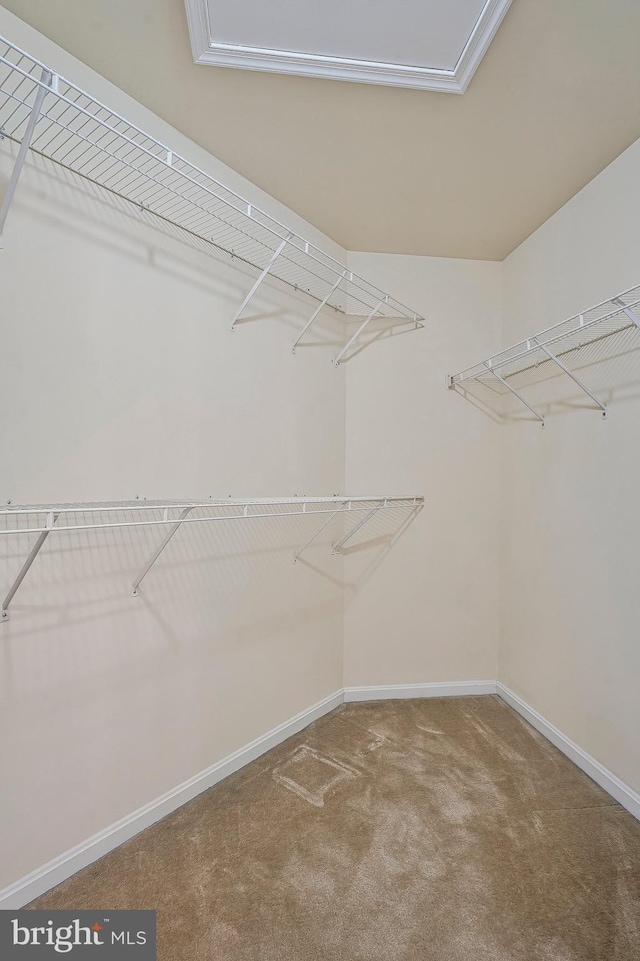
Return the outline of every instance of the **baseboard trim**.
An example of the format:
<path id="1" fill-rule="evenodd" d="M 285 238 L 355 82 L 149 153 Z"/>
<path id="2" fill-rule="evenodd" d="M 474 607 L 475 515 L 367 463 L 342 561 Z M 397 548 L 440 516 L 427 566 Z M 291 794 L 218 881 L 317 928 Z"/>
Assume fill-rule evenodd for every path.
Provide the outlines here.
<path id="1" fill-rule="evenodd" d="M 287 721 L 96 835 L 66 852 L 0 892 L 0 909 L 18 909 L 73 875 L 225 778 L 346 702 L 394 699 L 467 696 L 497 694 L 633 815 L 640 820 L 640 796 L 611 772 L 584 751 L 511 690 L 499 682 L 487 680 L 414 684 L 348 687 L 335 692 Z"/>
<path id="2" fill-rule="evenodd" d="M 640 795 L 580 747 L 506 686 L 497 682 L 497 692 L 500 697 L 571 760 L 636 818 L 640 820 Z"/>
<path id="3" fill-rule="evenodd" d="M 441 682 L 418 684 L 384 685 L 349 687 L 344 688 L 344 702 L 392 699 L 481 695 L 496 694 L 497 690 L 496 681 L 479 681 Z"/>
<path id="4" fill-rule="evenodd" d="M 343 703 L 343 691 L 339 690 L 230 755 L 99 833 L 61 855 L 0 892 L 0 909 L 18 909 L 43 894 L 194 798 Z"/>

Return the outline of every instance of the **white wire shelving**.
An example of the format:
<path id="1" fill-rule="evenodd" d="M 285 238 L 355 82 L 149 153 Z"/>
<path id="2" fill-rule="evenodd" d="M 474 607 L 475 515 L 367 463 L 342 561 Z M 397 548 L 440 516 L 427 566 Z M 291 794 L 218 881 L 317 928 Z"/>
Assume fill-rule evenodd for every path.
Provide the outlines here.
<path id="1" fill-rule="evenodd" d="M 338 515 L 358 515 L 358 519 L 332 546 L 332 554 L 339 554 L 346 543 L 370 520 L 380 512 L 402 509 L 417 513 L 424 504 L 424 497 L 413 495 L 335 496 L 241 499 L 228 498 L 187 501 L 139 501 L 13 506 L 0 509 L 0 517 L 5 526 L 0 526 L 0 537 L 36 535 L 32 548 L 5 597 L 0 610 L 0 620 L 9 621 L 11 602 L 48 537 L 53 534 L 84 531 L 157 527 L 161 535 L 156 546 L 132 581 L 130 593 L 134 598 L 141 594 L 140 584 L 178 530 L 184 525 L 253 520 L 286 516 L 329 515 L 293 556 L 294 563 Z"/>
<path id="2" fill-rule="evenodd" d="M 293 352 L 326 305 L 343 314 L 365 318 L 333 360 L 339 365 L 374 318 L 422 328 L 424 318 L 349 269 L 346 265 L 321 250 L 87 93 L 6 39 L 0 37 L 0 126 L 3 137 L 20 144 L 12 174 L 0 207 L 0 247 L 7 215 L 28 149 L 136 206 L 144 215 L 164 221 L 258 271 L 258 277 L 232 319 L 232 329 L 262 282 L 269 276 L 309 295 L 317 303 L 313 313 L 294 341 Z"/>
<path id="3" fill-rule="evenodd" d="M 590 390 L 568 365 L 578 359 L 581 353 L 614 336 L 629 330 L 640 330 L 640 286 L 636 286 L 586 311 L 547 329 L 502 351 L 471 367 L 447 378 L 447 388 L 463 387 L 475 382 L 503 394 L 512 393 L 545 426 L 545 416 L 523 396 L 519 378 L 532 373 L 542 364 L 553 364 L 573 381 L 593 402 L 605 419 L 607 415 L 607 405 Z"/>

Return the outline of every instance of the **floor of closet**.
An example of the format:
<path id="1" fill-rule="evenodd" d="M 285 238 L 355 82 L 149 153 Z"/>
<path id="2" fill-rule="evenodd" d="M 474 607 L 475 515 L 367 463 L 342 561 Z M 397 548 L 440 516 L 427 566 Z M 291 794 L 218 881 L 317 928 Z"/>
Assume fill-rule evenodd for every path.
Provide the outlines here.
<path id="1" fill-rule="evenodd" d="M 344 705 L 28 906 L 35 908 L 158 908 L 158 956 L 176 961 L 321 961 L 405 961 L 463 961 L 636 961 L 640 932 L 640 824 L 496 696 L 357 703 Z"/>

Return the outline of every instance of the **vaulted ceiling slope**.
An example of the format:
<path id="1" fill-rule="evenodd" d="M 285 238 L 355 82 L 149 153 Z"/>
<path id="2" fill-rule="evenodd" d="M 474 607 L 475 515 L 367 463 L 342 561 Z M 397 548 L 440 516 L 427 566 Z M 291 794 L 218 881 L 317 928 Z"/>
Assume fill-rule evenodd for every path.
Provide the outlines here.
<path id="1" fill-rule="evenodd" d="M 514 0 L 466 92 L 461 95 L 194 65 L 182 0 L 6 0 L 4 6 L 126 91 L 208 150 L 310 221 L 348 249 L 500 260 L 640 135 L 640 60 L 636 50 L 640 31 L 640 2 L 631 0 Z"/>

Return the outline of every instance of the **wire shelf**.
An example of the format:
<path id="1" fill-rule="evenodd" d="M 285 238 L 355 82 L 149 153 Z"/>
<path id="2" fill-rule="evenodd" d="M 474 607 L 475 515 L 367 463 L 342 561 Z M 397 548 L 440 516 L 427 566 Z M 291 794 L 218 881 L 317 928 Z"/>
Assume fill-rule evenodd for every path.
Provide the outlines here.
<path id="1" fill-rule="evenodd" d="M 452 388 L 474 382 L 499 394 L 513 393 L 544 422 L 544 418 L 533 409 L 514 388 L 514 381 L 520 386 L 532 382 L 538 369 L 549 364 L 558 367 L 583 389 L 606 415 L 606 406 L 594 396 L 567 365 L 576 363 L 582 351 L 625 331 L 640 329 L 640 286 L 636 286 L 592 308 L 574 316 L 508 348 L 467 369 L 447 378 L 447 387 Z"/>
<path id="2" fill-rule="evenodd" d="M 269 275 L 346 315 L 378 317 L 422 326 L 424 318 L 376 287 L 193 164 L 4 38 L 0 38 L 0 126 L 3 136 L 19 144 L 26 138 L 33 151 L 137 206 L 141 211 L 177 226 L 218 249 Z M 35 128 L 30 132 L 29 121 L 35 113 Z"/>
<path id="3" fill-rule="evenodd" d="M 349 497 L 343 496 L 240 499 L 229 498 L 183 501 L 136 500 L 132 501 L 11 506 L 0 509 L 0 518 L 14 522 L 9 526 L 0 528 L 0 536 L 81 530 L 136 527 L 157 527 L 170 526 L 179 521 L 184 524 L 330 513 L 338 509 L 348 512 L 366 511 L 377 505 L 383 510 L 405 507 L 414 507 L 423 503 L 423 496 L 378 495 Z M 179 515 L 186 511 L 195 512 L 196 516 L 180 519 Z M 54 527 L 51 522 L 51 515 L 58 517 Z"/>
<path id="4" fill-rule="evenodd" d="M 372 518 L 381 511 L 402 509 L 416 513 L 423 507 L 424 497 L 415 495 L 335 496 L 241 499 L 232 498 L 185 501 L 150 501 L 142 500 L 114 502 L 12 506 L 0 509 L 0 535 L 9 536 L 38 535 L 28 555 L 7 593 L 0 609 L 0 622 L 9 622 L 11 601 L 50 534 L 95 530 L 116 530 L 156 527 L 164 534 L 133 580 L 130 592 L 132 598 L 141 595 L 140 584 L 181 525 L 253 520 L 288 516 L 329 515 L 293 556 L 294 563 L 338 515 L 356 514 L 358 520 L 332 547 L 332 554 L 339 554 L 344 545 Z"/>

